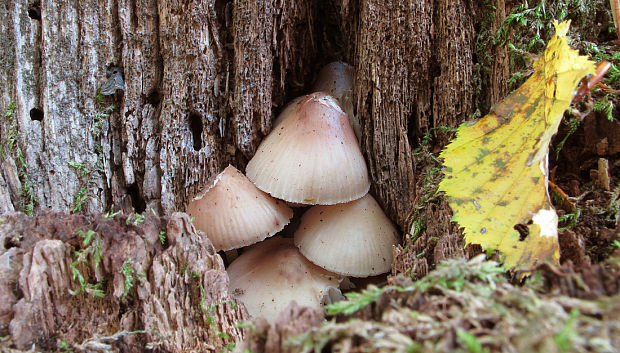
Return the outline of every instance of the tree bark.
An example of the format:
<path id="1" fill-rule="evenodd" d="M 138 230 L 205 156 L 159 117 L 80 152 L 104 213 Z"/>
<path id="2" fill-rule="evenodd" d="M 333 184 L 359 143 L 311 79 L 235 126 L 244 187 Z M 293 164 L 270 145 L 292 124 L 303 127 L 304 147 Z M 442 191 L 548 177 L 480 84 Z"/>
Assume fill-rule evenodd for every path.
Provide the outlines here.
<path id="1" fill-rule="evenodd" d="M 18 209 L 97 212 L 113 209 L 144 211 L 147 207 L 166 214 L 183 209 L 188 200 L 215 174 L 231 162 L 242 169 L 264 136 L 270 131 L 272 117 L 291 99 L 310 88 L 314 74 L 326 62 L 338 59 L 351 62 L 356 68 L 356 110 L 364 128 L 362 146 L 367 158 L 375 195 L 395 222 L 404 229 L 413 207 L 416 167 L 411 152 L 432 127 L 454 126 L 474 112 L 472 80 L 476 3 L 471 0 L 420 2 L 338 0 L 321 2 L 281 1 L 254 2 L 238 0 L 232 1 L 165 2 L 156 0 L 79 2 L 74 0 L 21 2 L 4 0 L 1 26 L 3 61 L 0 82 L 3 86 L 0 110 L 13 117 L 1 120 L 3 155 L 0 197 L 12 200 L 2 205 L 3 212 Z M 111 67 L 122 67 L 126 89 L 108 97 L 97 94 Z M 445 143 L 450 136 L 438 132 L 438 144 Z M 501 62 L 496 70 L 506 68 Z"/>

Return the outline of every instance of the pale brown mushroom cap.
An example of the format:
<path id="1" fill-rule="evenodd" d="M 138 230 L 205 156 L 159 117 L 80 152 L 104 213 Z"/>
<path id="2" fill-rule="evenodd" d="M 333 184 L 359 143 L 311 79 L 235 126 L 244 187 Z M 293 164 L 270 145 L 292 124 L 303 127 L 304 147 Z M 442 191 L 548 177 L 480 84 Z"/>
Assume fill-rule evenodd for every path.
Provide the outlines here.
<path id="1" fill-rule="evenodd" d="M 188 204 L 186 212 L 191 216 L 195 218 L 193 223 L 196 228 L 204 232 L 218 251 L 234 249 L 255 243 L 275 234 L 288 224 L 293 215 L 292 210 L 282 201 L 277 200 L 260 190 L 234 167 L 230 165 L 214 179 L 212 186 Z"/>
<path id="2" fill-rule="evenodd" d="M 397 231 L 373 197 L 368 194 L 362 198 L 348 203 L 328 206 L 315 206 L 311 208 L 302 216 L 301 223 L 294 236 L 295 245 L 299 248 L 302 254 L 312 262 L 330 271 L 347 276 L 364 277 L 381 274 L 390 271 L 393 256 L 392 249 L 399 241 Z"/>
<path id="3" fill-rule="evenodd" d="M 275 237 L 255 245 L 245 252 L 230 265 L 227 270 L 230 280 L 229 288 L 233 297 L 244 303 L 250 314 L 254 317 L 264 316 L 269 322 L 274 322 L 279 312 L 287 307 L 290 302 L 294 300 L 300 305 L 321 308 L 320 302 L 328 287 L 337 287 L 340 279 L 338 275 L 329 272 L 313 264 L 303 257 L 290 238 Z"/>
<path id="4" fill-rule="evenodd" d="M 353 96 L 354 74 L 354 70 L 352 66 L 346 63 L 340 62 L 332 62 L 322 68 L 313 87 L 313 91 L 321 91 L 326 92 L 334 97 L 338 100 L 340 105 L 348 117 L 358 140 L 361 138 L 361 128 L 359 120 L 353 113 Z"/>
<path id="5" fill-rule="evenodd" d="M 277 198 L 290 202 L 302 204 L 336 204 L 358 199 L 368 192 L 370 185 L 365 161 L 347 117 L 338 105 L 334 98 L 324 93 L 318 92 L 304 97 L 285 109 L 275 122 L 274 129 L 263 141 L 254 156 L 247 165 L 246 174 L 250 180 L 254 182 L 258 188 Z"/>

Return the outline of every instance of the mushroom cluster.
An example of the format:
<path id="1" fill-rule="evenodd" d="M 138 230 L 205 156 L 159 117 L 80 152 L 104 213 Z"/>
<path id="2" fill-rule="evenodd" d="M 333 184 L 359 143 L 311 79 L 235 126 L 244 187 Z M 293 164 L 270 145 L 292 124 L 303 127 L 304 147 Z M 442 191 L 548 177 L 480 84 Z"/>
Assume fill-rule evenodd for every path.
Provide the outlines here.
<path id="1" fill-rule="evenodd" d="M 213 182 L 188 205 L 186 212 L 195 218 L 195 226 L 206 234 L 218 250 L 230 250 L 256 243 L 279 232 L 294 216 L 290 207 L 310 206 L 301 217 L 301 222 L 292 239 L 275 237 L 250 247 L 228 266 L 231 294 L 245 304 L 250 314 L 255 317 L 262 316 L 272 323 L 279 312 L 295 299 L 298 304 L 320 308 L 322 297 L 335 289 L 344 277 L 367 277 L 389 272 L 392 260 L 392 247 L 398 243 L 398 232 L 373 197 L 368 193 L 370 186 L 367 168 L 349 117 L 341 107 L 345 99 L 350 99 L 352 79 L 345 63 L 332 64 L 323 70 L 316 86 L 329 92 L 317 92 L 296 99 L 288 105 L 276 119 L 271 133 L 267 135 L 246 167 L 246 176 L 231 166 L 227 167 Z"/>

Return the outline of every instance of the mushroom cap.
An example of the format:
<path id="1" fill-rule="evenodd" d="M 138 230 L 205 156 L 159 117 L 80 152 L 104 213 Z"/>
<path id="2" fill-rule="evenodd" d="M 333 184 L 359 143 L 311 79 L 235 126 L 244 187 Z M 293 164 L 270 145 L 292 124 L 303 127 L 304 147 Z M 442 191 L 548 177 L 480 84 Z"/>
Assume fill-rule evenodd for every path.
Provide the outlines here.
<path id="1" fill-rule="evenodd" d="M 193 223 L 196 228 L 204 232 L 218 251 L 235 249 L 255 243 L 275 234 L 288 224 L 293 215 L 293 210 L 282 201 L 277 200 L 260 190 L 233 166 L 230 165 L 213 180 L 212 185 L 200 194 L 188 204 L 186 213 L 195 218 Z"/>
<path id="2" fill-rule="evenodd" d="M 353 84 L 354 70 L 352 66 L 343 62 L 332 62 L 323 67 L 319 73 L 313 88 L 316 91 L 322 91 L 326 92 L 340 100 L 344 93 L 352 90 Z"/>
<path id="3" fill-rule="evenodd" d="M 313 264 L 303 257 L 293 243 L 293 239 L 289 238 L 274 237 L 255 245 L 230 264 L 227 270 L 230 280 L 229 286 L 232 296 L 244 303 L 249 313 L 254 317 L 264 316 L 269 322 L 274 322 L 279 312 L 287 307 L 290 302 L 294 300 L 300 305 L 321 308 L 320 302 L 329 287 L 337 287 L 340 280 L 339 276 L 321 268 Z"/>
<path id="4" fill-rule="evenodd" d="M 398 232 L 373 197 L 368 194 L 362 198 L 345 204 L 325 206 L 315 206 L 311 208 L 302 216 L 301 223 L 294 236 L 295 245 L 299 248 L 301 253 L 312 262 L 330 271 L 347 276 L 364 277 L 381 274 L 389 271 L 393 257 L 392 246 L 398 244 Z"/>
<path id="5" fill-rule="evenodd" d="M 260 189 L 278 198 L 289 202 L 301 204 L 335 204 L 358 199 L 368 192 L 370 186 L 366 164 L 348 119 L 334 98 L 320 91 L 296 100 L 275 120 L 274 129 L 262 142 L 253 158 L 249 162 L 246 169 L 247 176 Z"/>
<path id="6" fill-rule="evenodd" d="M 322 68 L 313 87 L 313 91 L 321 91 L 326 92 L 336 98 L 348 117 L 358 140 L 361 138 L 361 128 L 359 120 L 353 113 L 353 96 L 354 74 L 354 70 L 352 66 L 343 62 L 332 62 Z"/>

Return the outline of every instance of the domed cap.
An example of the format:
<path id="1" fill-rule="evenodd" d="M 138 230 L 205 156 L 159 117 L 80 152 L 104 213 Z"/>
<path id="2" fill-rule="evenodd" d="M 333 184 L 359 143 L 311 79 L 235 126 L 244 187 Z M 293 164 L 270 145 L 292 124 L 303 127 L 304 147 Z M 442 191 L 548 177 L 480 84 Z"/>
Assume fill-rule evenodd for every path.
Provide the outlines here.
<path id="1" fill-rule="evenodd" d="M 364 277 L 381 274 L 390 271 L 393 256 L 392 247 L 398 243 L 398 233 L 373 197 L 368 194 L 361 199 L 344 204 L 328 206 L 315 206 L 311 208 L 302 216 L 301 223 L 294 237 L 295 244 L 300 250 L 302 254 L 312 262 L 330 271 L 347 276 Z"/>
<path id="2" fill-rule="evenodd" d="M 319 92 L 304 97 L 285 109 L 275 122 L 273 131 L 263 140 L 256 153 L 247 165 L 246 175 L 259 188 L 277 198 L 290 202 L 302 204 L 336 204 L 358 199 L 368 192 L 370 185 L 365 162 L 355 136 L 346 116 L 332 96 Z"/>
<path id="3" fill-rule="evenodd" d="M 361 133 L 361 128 L 359 120 L 353 113 L 353 96 L 354 70 L 352 66 L 346 63 L 340 62 L 332 62 L 323 67 L 320 71 L 312 91 L 321 91 L 326 92 L 337 99 L 341 107 L 347 115 L 357 137 L 360 141 Z"/>
<path id="4" fill-rule="evenodd" d="M 293 215 L 292 210 L 284 202 L 277 200 L 260 190 L 235 168 L 230 165 L 216 177 L 209 188 L 188 204 L 186 213 L 195 218 L 193 223 L 196 228 L 204 232 L 218 251 L 238 248 L 258 242 L 280 231 L 289 222 Z"/>
<path id="5" fill-rule="evenodd" d="M 256 317 L 263 316 L 270 322 L 274 322 L 280 311 L 286 308 L 291 301 L 295 300 L 300 305 L 321 308 L 321 300 L 329 287 L 337 287 L 340 277 L 313 264 L 303 257 L 290 238 L 274 237 L 252 247 L 233 262 L 227 269 L 230 280 L 229 288 L 233 297 L 244 303 L 250 315 Z"/>

